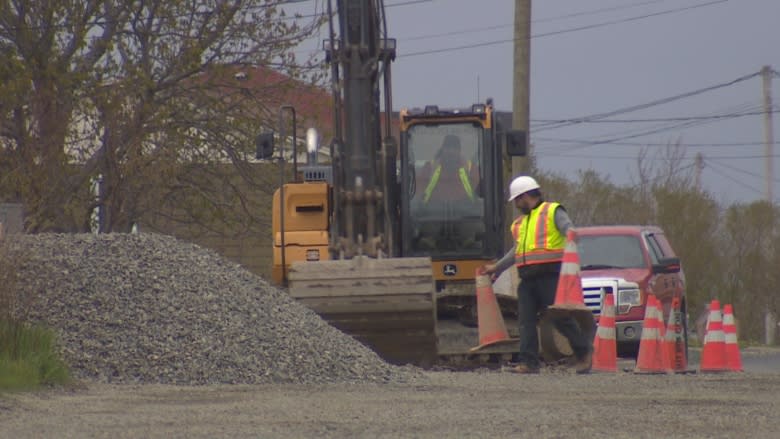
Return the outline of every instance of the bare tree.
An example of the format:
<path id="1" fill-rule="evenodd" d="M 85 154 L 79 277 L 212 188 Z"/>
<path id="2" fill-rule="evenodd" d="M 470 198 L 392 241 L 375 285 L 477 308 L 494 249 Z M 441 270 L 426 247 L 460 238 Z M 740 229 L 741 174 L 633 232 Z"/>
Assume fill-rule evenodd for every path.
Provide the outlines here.
<path id="1" fill-rule="evenodd" d="M 723 302 L 734 303 L 735 313 L 750 317 L 741 319 L 741 328 L 753 339 L 760 339 L 763 333 L 763 315 L 767 309 L 777 312 L 777 299 L 775 293 L 777 289 L 777 245 L 780 240 L 780 209 L 766 202 L 762 201 L 748 204 L 734 205 L 728 208 L 725 214 L 723 247 L 727 263 L 725 267 L 726 281 L 717 297 Z"/>

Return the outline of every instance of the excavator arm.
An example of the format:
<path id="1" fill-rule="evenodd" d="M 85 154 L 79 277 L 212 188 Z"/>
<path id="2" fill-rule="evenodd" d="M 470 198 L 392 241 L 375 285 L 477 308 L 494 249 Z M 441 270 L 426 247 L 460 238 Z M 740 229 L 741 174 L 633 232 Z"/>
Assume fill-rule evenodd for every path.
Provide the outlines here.
<path id="1" fill-rule="evenodd" d="M 429 257 L 397 257 L 400 247 L 400 189 L 396 169 L 397 146 L 391 135 L 390 65 L 395 56 L 395 42 L 386 37 L 383 0 L 337 0 L 335 14 L 329 1 L 329 16 L 338 18 L 338 29 L 331 19 L 329 40 L 325 43 L 326 60 L 330 62 L 334 100 L 334 139 L 331 145 L 332 175 L 329 191 L 329 260 L 293 262 L 287 274 L 290 294 L 338 328 L 366 344 L 386 360 L 398 364 L 411 363 L 426 366 L 436 362 L 437 348 L 434 284 Z M 380 105 L 383 99 L 385 108 L 383 125 Z"/>

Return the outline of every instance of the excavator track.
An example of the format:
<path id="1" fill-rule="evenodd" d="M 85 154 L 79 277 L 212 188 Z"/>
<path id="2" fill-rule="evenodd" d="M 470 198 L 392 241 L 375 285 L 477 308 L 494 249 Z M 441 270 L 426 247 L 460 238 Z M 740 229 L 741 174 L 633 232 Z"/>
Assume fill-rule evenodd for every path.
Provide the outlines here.
<path id="1" fill-rule="evenodd" d="M 430 258 L 387 258 L 377 259 L 359 256 L 352 259 L 293 263 L 288 274 L 290 295 L 314 311 L 330 324 L 360 341 L 369 347 L 385 360 L 394 364 L 413 364 L 423 367 L 432 367 L 437 361 L 436 310 Z"/>

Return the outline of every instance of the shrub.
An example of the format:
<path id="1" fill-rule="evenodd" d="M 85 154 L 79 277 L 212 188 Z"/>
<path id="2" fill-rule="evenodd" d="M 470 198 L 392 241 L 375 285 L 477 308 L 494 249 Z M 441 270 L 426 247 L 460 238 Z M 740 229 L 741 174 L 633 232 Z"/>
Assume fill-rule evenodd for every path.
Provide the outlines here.
<path id="1" fill-rule="evenodd" d="M 70 381 L 68 369 L 57 352 L 55 332 L 42 326 L 25 322 L 19 317 L 29 314 L 23 309 L 25 301 L 20 301 L 17 278 L 19 258 L 13 258 L 8 254 L 5 240 L 0 239 L 0 390 L 15 390 L 30 389 L 45 385 L 65 384 Z"/>

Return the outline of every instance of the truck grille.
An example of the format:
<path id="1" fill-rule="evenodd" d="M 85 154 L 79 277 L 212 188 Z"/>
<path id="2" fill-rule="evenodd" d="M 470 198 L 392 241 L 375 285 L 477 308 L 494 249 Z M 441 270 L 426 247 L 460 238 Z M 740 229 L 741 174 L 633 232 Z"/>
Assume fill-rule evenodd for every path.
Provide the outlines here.
<path id="1" fill-rule="evenodd" d="M 585 306 L 592 311 L 593 315 L 596 316 L 600 315 L 604 294 L 613 294 L 613 299 L 617 299 L 615 295 L 617 291 L 617 280 L 613 279 L 589 278 L 583 278 L 582 281 L 583 297 Z"/>

